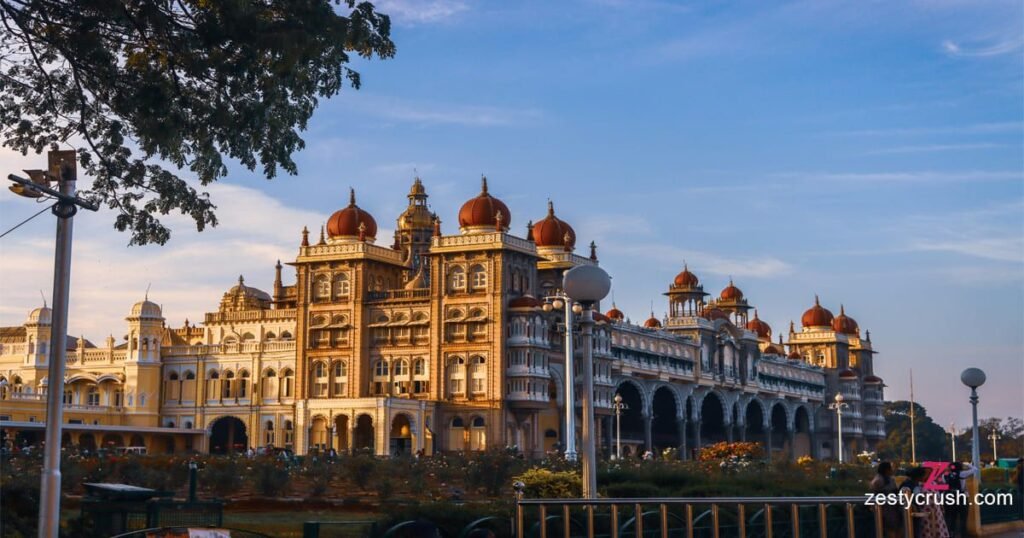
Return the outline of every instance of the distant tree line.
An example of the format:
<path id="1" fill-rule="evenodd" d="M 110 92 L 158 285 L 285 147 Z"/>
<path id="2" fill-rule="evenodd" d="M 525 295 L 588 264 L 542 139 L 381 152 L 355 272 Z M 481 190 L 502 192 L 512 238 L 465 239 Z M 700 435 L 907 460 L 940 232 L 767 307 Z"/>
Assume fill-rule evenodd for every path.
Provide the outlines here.
<path id="1" fill-rule="evenodd" d="M 886 403 L 884 407 L 886 438 L 878 447 L 879 457 L 902 461 L 912 461 L 910 402 L 901 400 Z M 992 442 L 989 438 L 993 431 L 1001 438 L 997 442 L 998 455 L 1000 459 L 1021 457 L 1024 452 L 1024 421 L 1019 417 L 1010 417 L 1003 419 L 993 417 L 979 421 L 980 453 L 982 461 L 992 461 Z M 916 461 L 948 461 L 952 459 L 952 439 L 949 430 L 936 423 L 921 404 L 914 403 L 914 431 L 916 439 Z M 972 436 L 971 425 L 956 425 L 956 441 L 957 459 L 961 461 L 970 460 L 972 448 Z"/>

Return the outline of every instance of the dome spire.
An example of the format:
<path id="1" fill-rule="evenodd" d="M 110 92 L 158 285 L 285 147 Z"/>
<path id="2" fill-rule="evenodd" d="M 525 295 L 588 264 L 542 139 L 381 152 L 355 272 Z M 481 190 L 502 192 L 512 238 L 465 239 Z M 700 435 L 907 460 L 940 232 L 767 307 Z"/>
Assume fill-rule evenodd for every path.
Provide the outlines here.
<path id="1" fill-rule="evenodd" d="M 548 216 L 553 218 L 554 214 L 553 203 L 551 199 L 548 199 L 547 203 L 548 209 Z"/>
<path id="2" fill-rule="evenodd" d="M 485 175 L 481 173 L 481 194 L 483 195 L 487 195 L 488 193 L 487 179 Z"/>
<path id="3" fill-rule="evenodd" d="M 816 306 L 820 306 L 820 303 L 818 294 L 815 294 L 815 304 Z"/>
<path id="4" fill-rule="evenodd" d="M 350 187 L 349 207 L 354 207 L 356 204 L 356 200 L 355 195 L 354 188 Z"/>
<path id="5" fill-rule="evenodd" d="M 591 240 L 590 247 L 590 259 L 596 262 L 598 260 L 597 255 L 597 247 L 595 242 Z"/>
<path id="6" fill-rule="evenodd" d="M 308 237 L 309 233 L 308 228 L 304 225 L 302 232 L 302 237 L 301 246 L 304 247 L 308 247 L 309 245 Z"/>

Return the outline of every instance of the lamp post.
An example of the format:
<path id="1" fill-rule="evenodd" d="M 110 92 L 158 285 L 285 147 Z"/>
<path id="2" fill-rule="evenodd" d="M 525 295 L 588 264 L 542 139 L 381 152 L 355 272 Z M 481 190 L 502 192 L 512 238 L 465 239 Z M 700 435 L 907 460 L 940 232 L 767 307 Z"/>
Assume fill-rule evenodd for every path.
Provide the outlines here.
<path id="1" fill-rule="evenodd" d="M 997 446 L 997 442 L 1002 439 L 1002 438 L 997 431 L 993 430 L 991 434 L 987 438 L 992 441 L 993 451 L 993 462 L 998 464 Z"/>
<path id="2" fill-rule="evenodd" d="M 986 376 L 984 372 L 977 368 L 967 368 L 961 374 L 961 380 L 963 384 L 971 388 L 971 395 L 969 399 L 972 406 L 972 463 L 975 469 L 980 469 L 980 444 L 978 422 L 977 406 L 979 399 L 977 393 L 977 388 L 984 384 L 986 380 Z"/>
<path id="3" fill-rule="evenodd" d="M 9 188 L 21 197 L 38 198 L 47 195 L 57 200 L 50 209 L 57 219 L 51 322 L 51 337 L 49 347 L 44 462 L 41 483 L 38 537 L 57 538 L 60 528 L 61 473 L 60 468 L 62 433 L 64 376 L 72 246 L 73 218 L 79 207 L 93 211 L 99 210 L 97 205 L 75 197 L 77 175 L 76 152 L 53 150 L 48 153 L 48 170 L 26 170 L 30 180 L 11 174 L 7 178 L 17 184 Z M 58 181 L 58 191 L 49 187 L 53 180 Z"/>
<path id="4" fill-rule="evenodd" d="M 581 398 L 582 412 L 582 442 L 583 478 L 582 482 L 583 498 L 594 499 L 597 493 L 596 478 L 596 452 L 594 432 L 593 344 L 592 339 L 593 320 L 592 309 L 595 303 L 607 296 L 611 286 L 611 279 L 607 273 L 595 265 L 579 265 L 566 272 L 563 277 L 563 288 L 567 296 L 581 304 L 582 313 L 580 321 L 581 329 L 583 390 Z"/>
<path id="5" fill-rule="evenodd" d="M 950 430 L 952 454 L 951 461 L 956 462 L 957 461 L 956 452 L 956 429 L 955 424 L 951 423 L 950 426 Z"/>
<path id="6" fill-rule="evenodd" d="M 573 338 L 574 313 L 582 313 L 582 307 L 575 303 L 565 294 L 557 292 L 545 298 L 543 308 L 547 313 L 555 309 L 564 309 L 565 325 L 565 385 L 564 390 L 565 398 L 565 420 L 566 428 L 564 454 L 568 462 L 577 460 L 575 416 L 575 376 Z"/>
<path id="7" fill-rule="evenodd" d="M 842 393 L 837 392 L 834 399 L 834 403 L 829 405 L 829 408 L 835 410 L 837 414 L 837 431 L 838 464 L 843 464 L 842 424 L 842 410 L 849 407 L 849 405 L 845 403 Z"/>
<path id="8" fill-rule="evenodd" d="M 621 412 L 626 409 L 628 409 L 628 404 L 623 403 L 623 399 L 620 394 L 616 393 L 613 399 L 613 404 L 612 406 L 614 410 L 616 419 L 616 450 L 615 457 L 617 460 L 621 460 Z"/>

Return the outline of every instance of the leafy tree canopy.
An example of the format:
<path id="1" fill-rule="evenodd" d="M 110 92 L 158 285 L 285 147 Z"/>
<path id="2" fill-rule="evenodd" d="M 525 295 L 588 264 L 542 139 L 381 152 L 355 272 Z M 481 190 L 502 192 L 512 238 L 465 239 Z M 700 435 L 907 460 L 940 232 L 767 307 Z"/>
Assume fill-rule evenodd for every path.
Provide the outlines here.
<path id="1" fill-rule="evenodd" d="M 388 58 L 395 54 L 388 16 L 377 12 L 371 3 L 341 0 L 0 0 L 0 137 L 5 146 L 24 153 L 42 151 L 52 144 L 80 144 L 79 167 L 94 180 L 88 194 L 117 212 L 114 228 L 131 233 L 130 244 L 166 243 L 171 233 L 157 218 L 176 210 L 191 217 L 200 231 L 217 223 L 212 202 L 177 175 L 176 170 L 190 170 L 204 186 L 227 174 L 225 159 L 235 159 L 253 171 L 259 165 L 267 178 L 274 178 L 280 168 L 293 175 L 298 171 L 291 155 L 305 146 L 300 136 L 320 99 L 334 96 L 346 85 L 359 89 L 360 74 L 348 67 L 352 56 Z"/>
<path id="2" fill-rule="evenodd" d="M 882 457 L 904 461 L 912 461 L 911 421 L 910 416 L 911 403 L 907 401 L 885 402 L 883 410 L 885 420 L 886 438 L 878 447 L 878 452 Z M 945 430 L 933 421 L 923 406 L 914 403 L 914 431 L 917 451 L 916 456 L 917 461 L 939 461 L 948 460 L 950 449 Z"/>

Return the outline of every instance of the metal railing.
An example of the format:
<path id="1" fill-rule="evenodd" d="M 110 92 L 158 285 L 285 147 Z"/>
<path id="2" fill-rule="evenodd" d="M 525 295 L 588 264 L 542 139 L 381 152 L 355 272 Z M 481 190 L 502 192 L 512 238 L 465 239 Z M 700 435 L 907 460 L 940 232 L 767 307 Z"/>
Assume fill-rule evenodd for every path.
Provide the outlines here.
<path id="1" fill-rule="evenodd" d="M 513 535 L 518 538 L 547 538 L 596 537 L 623 538 L 659 537 L 714 538 L 736 537 L 740 538 L 867 537 L 884 538 L 882 510 L 880 506 L 869 507 L 864 505 L 865 497 L 794 497 L 616 498 L 592 500 L 574 499 L 521 499 L 517 501 Z M 914 537 L 909 511 L 903 511 L 902 535 L 906 538 Z"/>

